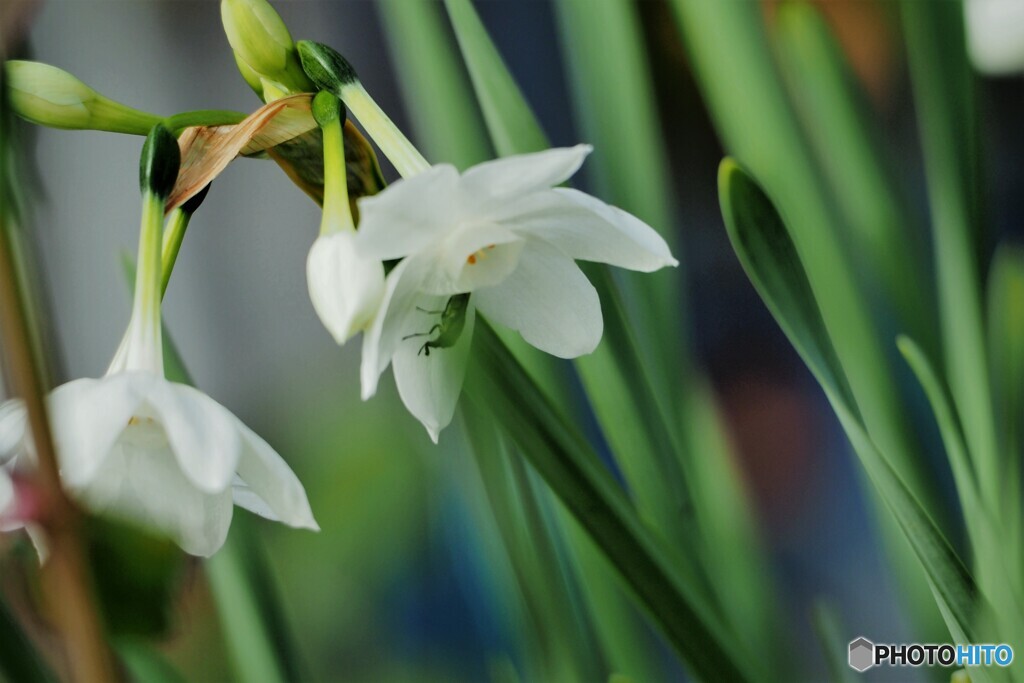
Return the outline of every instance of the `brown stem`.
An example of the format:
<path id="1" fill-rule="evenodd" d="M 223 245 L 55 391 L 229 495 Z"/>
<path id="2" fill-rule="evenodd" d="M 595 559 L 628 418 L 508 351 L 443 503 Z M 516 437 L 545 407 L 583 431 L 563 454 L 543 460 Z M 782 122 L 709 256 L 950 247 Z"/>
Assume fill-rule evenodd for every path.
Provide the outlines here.
<path id="1" fill-rule="evenodd" d="M 82 519 L 78 510 L 65 494 L 61 484 L 55 449 L 48 422 L 45 400 L 46 388 L 40 379 L 40 361 L 35 351 L 24 301 L 20 293 L 19 278 L 14 266 L 12 226 L 0 206 L 0 340 L 9 355 L 13 392 L 24 399 L 38 461 L 36 476 L 38 487 L 45 500 L 45 516 L 41 521 L 47 534 L 50 556 L 43 569 L 43 583 L 45 594 L 65 642 L 73 679 L 86 683 L 103 683 L 116 680 L 112 658 L 105 641 L 91 590 L 92 585 L 80 531 Z"/>

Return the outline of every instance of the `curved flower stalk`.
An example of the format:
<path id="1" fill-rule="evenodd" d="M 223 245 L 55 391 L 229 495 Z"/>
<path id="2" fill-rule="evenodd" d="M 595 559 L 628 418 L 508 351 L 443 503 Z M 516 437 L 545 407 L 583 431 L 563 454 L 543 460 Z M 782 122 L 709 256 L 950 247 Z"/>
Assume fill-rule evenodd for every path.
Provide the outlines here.
<path id="1" fill-rule="evenodd" d="M 301 484 L 278 454 L 228 410 L 195 388 L 169 381 L 164 377 L 160 304 L 162 285 L 161 248 L 164 205 L 177 176 L 179 160 L 177 140 L 159 124 L 147 138 L 140 172 L 143 195 L 143 212 L 133 310 L 124 344 L 104 378 L 74 380 L 55 389 L 48 400 L 63 482 L 72 495 L 93 511 L 125 517 L 169 535 L 189 554 L 210 556 L 224 543 L 235 503 L 267 518 L 301 528 L 318 529 Z M 24 418 L 9 410 L 0 415 L 0 443 L 14 443 L 24 431 Z"/>
<path id="2" fill-rule="evenodd" d="M 592 149 L 588 144 L 485 162 L 461 174 L 448 164 L 431 166 L 365 92 L 349 62 L 329 47 L 301 40 L 297 47 L 305 69 L 315 85 L 340 97 L 404 177 L 378 195 L 360 200 L 360 228 L 353 243 L 360 257 L 377 262 L 401 260 L 387 277 L 383 300 L 363 340 L 361 376 L 363 399 L 375 395 L 380 375 L 392 363 L 401 399 L 436 442 L 441 430 L 451 422 L 464 377 L 477 309 L 491 321 L 516 329 L 532 346 L 564 359 L 592 353 L 603 335 L 603 319 L 597 293 L 574 260 L 594 261 L 645 272 L 677 264 L 663 238 L 641 220 L 580 191 L 556 187 L 571 178 Z"/>

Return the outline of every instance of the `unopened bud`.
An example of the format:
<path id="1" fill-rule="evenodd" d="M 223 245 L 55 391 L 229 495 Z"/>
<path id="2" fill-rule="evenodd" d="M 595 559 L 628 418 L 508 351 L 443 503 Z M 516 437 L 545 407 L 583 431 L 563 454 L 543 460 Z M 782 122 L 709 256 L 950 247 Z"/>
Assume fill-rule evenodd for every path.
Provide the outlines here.
<path id="1" fill-rule="evenodd" d="M 252 88 L 267 102 L 289 94 L 313 91 L 312 85 L 306 77 L 299 62 L 294 42 L 282 19 L 266 0 L 221 0 L 221 14 L 225 32 L 243 76 Z"/>
<path id="2" fill-rule="evenodd" d="M 144 135 L 162 118 L 140 111 L 106 98 L 66 71 L 40 62 L 13 60 L 4 64 L 13 108 L 21 117 L 36 124 L 63 129 L 90 129 Z"/>
<path id="3" fill-rule="evenodd" d="M 177 179 L 180 163 L 180 149 L 177 140 L 163 124 L 157 124 L 152 129 L 146 139 L 140 161 L 140 187 L 143 193 L 150 192 L 157 197 L 164 198 L 169 196 Z"/>
<path id="4" fill-rule="evenodd" d="M 358 82 L 358 77 L 353 67 L 342 55 L 332 48 L 326 45 L 307 40 L 301 40 L 297 45 L 302 67 L 317 88 L 331 92 L 341 98 L 341 89 L 348 85 Z"/>

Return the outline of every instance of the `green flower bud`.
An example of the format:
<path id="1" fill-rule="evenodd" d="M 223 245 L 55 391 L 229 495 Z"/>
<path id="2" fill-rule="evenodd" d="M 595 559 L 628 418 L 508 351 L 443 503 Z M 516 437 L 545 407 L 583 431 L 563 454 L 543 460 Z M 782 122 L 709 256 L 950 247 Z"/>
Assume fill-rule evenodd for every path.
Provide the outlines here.
<path id="1" fill-rule="evenodd" d="M 341 102 L 334 94 L 327 91 L 320 91 L 313 99 L 311 108 L 314 119 L 321 128 L 340 120 L 340 124 L 344 124 L 346 117 L 346 111 L 344 106 Z"/>
<path id="2" fill-rule="evenodd" d="M 140 160 L 140 188 L 143 193 L 149 192 L 158 197 L 165 198 L 171 194 L 178 176 L 181 158 L 178 142 L 174 135 L 162 124 L 156 124 L 146 138 Z"/>
<path id="3" fill-rule="evenodd" d="M 66 71 L 46 64 L 30 61 L 13 60 L 4 63 L 13 109 L 23 118 L 36 124 L 63 129 L 90 129 L 144 135 L 162 119 L 158 116 L 137 110 L 104 97 Z"/>
<path id="4" fill-rule="evenodd" d="M 262 99 L 269 101 L 293 93 L 313 91 L 313 87 L 302 70 L 291 35 L 281 18 L 266 0 L 221 0 L 221 13 L 224 29 L 243 77 Z"/>
<path id="5" fill-rule="evenodd" d="M 297 45 L 298 51 L 302 66 L 306 74 L 319 89 L 330 91 L 341 98 L 341 89 L 348 85 L 358 82 L 358 77 L 353 67 L 342 55 L 332 48 L 326 45 L 307 40 L 301 40 Z"/>

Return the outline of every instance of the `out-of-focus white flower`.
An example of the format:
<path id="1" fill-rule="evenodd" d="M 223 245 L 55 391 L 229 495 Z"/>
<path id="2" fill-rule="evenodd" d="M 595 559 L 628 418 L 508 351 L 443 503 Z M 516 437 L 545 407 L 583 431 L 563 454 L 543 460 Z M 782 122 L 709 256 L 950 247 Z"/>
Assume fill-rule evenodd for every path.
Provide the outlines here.
<path id="1" fill-rule="evenodd" d="M 63 484 L 72 496 L 93 511 L 123 517 L 171 536 L 190 554 L 210 556 L 225 542 L 235 503 L 271 519 L 297 527 L 317 529 L 302 485 L 278 454 L 228 410 L 194 387 L 168 381 L 164 376 L 160 301 L 161 279 L 161 238 L 164 203 L 177 175 L 177 140 L 160 125 L 150 134 L 143 152 L 143 213 L 133 311 L 124 341 L 104 378 L 74 380 L 55 389 L 48 398 L 48 411 Z M 32 456 L 23 409 L 15 400 L 0 406 L 0 445 Z"/>
<path id="2" fill-rule="evenodd" d="M 1024 3 L 1019 0 L 967 0 L 964 4 L 968 48 L 971 59 L 976 69 L 983 73 L 999 75 L 1024 72 Z"/>
<path id="3" fill-rule="evenodd" d="M 571 358 L 590 353 L 599 343 L 604 327 L 598 295 L 573 259 L 595 261 L 646 272 L 677 264 L 664 240 L 649 226 L 633 216 L 582 192 L 556 187 L 572 176 L 592 149 L 585 145 L 495 160 L 478 165 L 462 175 L 446 164 L 398 181 L 380 194 L 360 200 L 361 225 L 357 238 L 359 253 L 376 260 L 403 259 L 388 276 L 380 311 L 364 338 L 361 374 L 363 399 L 374 395 L 381 373 L 392 363 L 402 401 L 436 441 L 440 430 L 451 421 L 464 376 L 476 309 L 492 321 L 516 329 L 529 344 L 558 357 Z"/>

